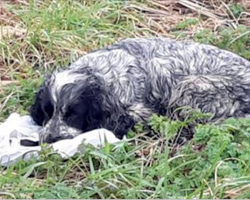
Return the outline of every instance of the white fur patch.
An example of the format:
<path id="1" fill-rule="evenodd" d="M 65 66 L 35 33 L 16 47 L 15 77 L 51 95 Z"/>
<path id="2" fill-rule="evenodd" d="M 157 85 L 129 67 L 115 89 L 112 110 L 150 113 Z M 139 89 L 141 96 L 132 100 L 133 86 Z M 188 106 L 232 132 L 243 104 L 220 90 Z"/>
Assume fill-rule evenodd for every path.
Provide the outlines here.
<path id="1" fill-rule="evenodd" d="M 64 85 L 68 84 L 73 83 L 82 78 L 82 74 L 71 73 L 73 72 L 69 70 L 67 70 L 65 71 L 59 72 L 54 74 L 54 82 L 52 83 L 51 90 L 52 97 L 55 102 L 57 101 L 57 95 L 56 95 Z"/>
<path id="2" fill-rule="evenodd" d="M 142 103 L 138 103 L 136 104 L 135 104 L 129 107 L 128 110 L 129 115 L 133 116 L 134 118 L 135 119 L 141 121 L 142 118 L 140 117 L 143 116 L 145 118 L 147 118 L 151 116 L 152 112 L 149 108 L 145 107 Z"/>

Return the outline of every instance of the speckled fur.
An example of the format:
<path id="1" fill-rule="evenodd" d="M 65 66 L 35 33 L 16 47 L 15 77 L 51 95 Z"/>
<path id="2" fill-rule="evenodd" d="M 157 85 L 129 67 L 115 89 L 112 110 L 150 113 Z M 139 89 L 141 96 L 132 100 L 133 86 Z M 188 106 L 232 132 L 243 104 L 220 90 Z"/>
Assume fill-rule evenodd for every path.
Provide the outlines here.
<path id="1" fill-rule="evenodd" d="M 102 127 L 111 130 L 120 138 L 137 122 L 147 120 L 153 113 L 164 114 L 171 114 L 171 110 L 179 107 L 186 106 L 199 109 L 204 112 L 214 113 L 212 120 L 230 117 L 243 117 L 249 115 L 250 111 L 250 62 L 235 54 L 209 45 L 200 44 L 190 41 L 180 41 L 164 38 L 136 38 L 132 39 L 126 39 L 107 47 L 90 53 L 82 57 L 65 70 L 55 72 L 45 83 L 41 90 L 47 90 L 46 94 L 52 103 L 53 113 L 43 119 L 37 118 L 38 112 L 49 112 L 41 108 L 43 98 L 38 95 L 31 112 L 32 116 L 37 123 L 46 126 L 41 134 L 45 141 L 50 142 L 47 138 L 56 137 L 61 138 L 78 135 L 84 131 Z M 75 106 L 78 101 L 79 109 L 88 107 L 87 116 L 82 113 L 77 117 L 88 118 L 85 126 L 68 131 L 67 127 L 71 127 L 63 117 L 69 105 Z M 94 95 L 86 95 L 87 92 Z M 87 102 L 88 105 L 81 105 Z M 51 123 L 53 128 L 51 133 Z M 96 116 L 103 115 L 103 117 Z"/>

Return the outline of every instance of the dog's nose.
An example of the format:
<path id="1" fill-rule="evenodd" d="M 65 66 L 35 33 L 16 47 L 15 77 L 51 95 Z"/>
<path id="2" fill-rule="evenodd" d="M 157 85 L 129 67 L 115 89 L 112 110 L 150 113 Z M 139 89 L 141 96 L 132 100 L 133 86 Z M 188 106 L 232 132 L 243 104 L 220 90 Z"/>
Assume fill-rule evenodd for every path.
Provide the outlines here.
<path id="1" fill-rule="evenodd" d="M 51 135 L 47 136 L 50 137 L 48 139 L 48 143 L 53 143 L 63 139 L 62 137 L 58 136 L 54 137 Z"/>
<path id="2" fill-rule="evenodd" d="M 40 143 L 50 143 L 48 144 L 55 142 L 55 141 L 54 137 L 50 134 L 47 134 L 43 133 L 40 138 Z"/>
<path id="3" fill-rule="evenodd" d="M 69 135 L 65 136 L 53 136 L 52 134 L 48 134 L 46 138 L 41 142 L 50 143 L 48 144 L 54 143 L 61 140 L 67 139 L 71 139 L 74 137 Z"/>

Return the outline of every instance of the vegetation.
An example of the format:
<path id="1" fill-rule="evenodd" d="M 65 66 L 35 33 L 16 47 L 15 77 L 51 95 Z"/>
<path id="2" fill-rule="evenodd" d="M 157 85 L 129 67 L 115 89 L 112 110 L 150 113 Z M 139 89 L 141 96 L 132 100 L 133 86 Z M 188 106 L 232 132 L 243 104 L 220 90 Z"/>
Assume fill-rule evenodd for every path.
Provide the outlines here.
<path id="1" fill-rule="evenodd" d="M 7 168 L 0 168 L 0 198 L 51 198 L 55 199 L 70 198 L 222 198 L 250 198 L 249 188 L 250 184 L 250 119 L 228 119 L 220 124 L 199 124 L 194 121 L 207 116 L 190 110 L 190 116 L 184 121 L 173 121 L 162 116 L 153 116 L 147 124 L 156 132 L 155 137 L 146 137 L 143 125 L 137 125 L 134 131 L 129 132 L 129 142 L 121 142 L 116 145 L 106 144 L 102 149 L 96 149 L 89 145 L 81 145 L 79 154 L 68 160 L 63 160 L 47 146 L 44 146 L 39 159 L 34 158 L 28 161 L 21 161 Z M 17 112 L 24 114 L 28 114 L 28 109 L 34 98 L 34 93 L 42 82 L 44 73 L 59 67 L 66 67 L 72 62 L 89 51 L 113 43 L 121 38 L 145 36 L 163 36 L 181 39 L 192 39 L 196 41 L 215 45 L 234 52 L 250 60 L 249 37 L 250 33 L 249 22 L 250 3 L 246 0 L 242 0 L 240 4 L 233 1 L 206 0 L 198 4 L 196 0 L 181 0 L 177 3 L 157 0 L 143 1 L 84 0 L 8 0 L 0 3 L 0 121 L 4 121 L 10 113 Z M 182 129 L 195 124 L 193 139 L 182 146 L 176 144 L 176 138 Z"/>

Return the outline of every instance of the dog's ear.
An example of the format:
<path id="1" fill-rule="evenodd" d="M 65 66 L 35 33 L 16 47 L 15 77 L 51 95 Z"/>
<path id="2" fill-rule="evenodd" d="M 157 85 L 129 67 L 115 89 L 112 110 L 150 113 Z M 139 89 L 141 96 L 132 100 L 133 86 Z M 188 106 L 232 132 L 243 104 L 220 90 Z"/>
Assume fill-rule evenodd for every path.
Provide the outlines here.
<path id="1" fill-rule="evenodd" d="M 108 118 L 110 114 L 107 109 L 106 106 L 105 99 L 106 99 L 108 95 L 104 88 L 102 83 L 96 78 L 90 77 L 87 81 L 82 84 L 76 86 L 78 87 L 74 93 L 75 98 L 79 94 L 81 95 L 77 97 L 76 102 L 77 102 L 75 105 L 80 108 L 77 109 L 82 117 L 82 130 L 87 131 L 98 128 L 100 128 L 103 126 L 103 122 Z"/>
<path id="2" fill-rule="evenodd" d="M 101 79 L 92 77 L 82 85 L 80 101 L 82 102 L 77 105 L 81 105 L 83 110 L 82 117 L 82 122 L 83 126 L 82 130 L 87 131 L 92 130 L 98 128 L 105 128 L 113 132 L 117 137 L 121 139 L 135 123 L 134 119 L 126 113 L 124 107 L 117 96 L 113 94 L 113 91 L 109 91 L 105 86 Z"/>
<path id="3" fill-rule="evenodd" d="M 34 104 L 31 106 L 30 110 L 30 114 L 34 121 L 40 126 L 45 125 L 52 116 L 54 111 L 53 105 L 51 100 L 51 96 L 48 87 L 48 86 L 43 85 L 45 86 L 42 86 L 36 95 Z"/>

